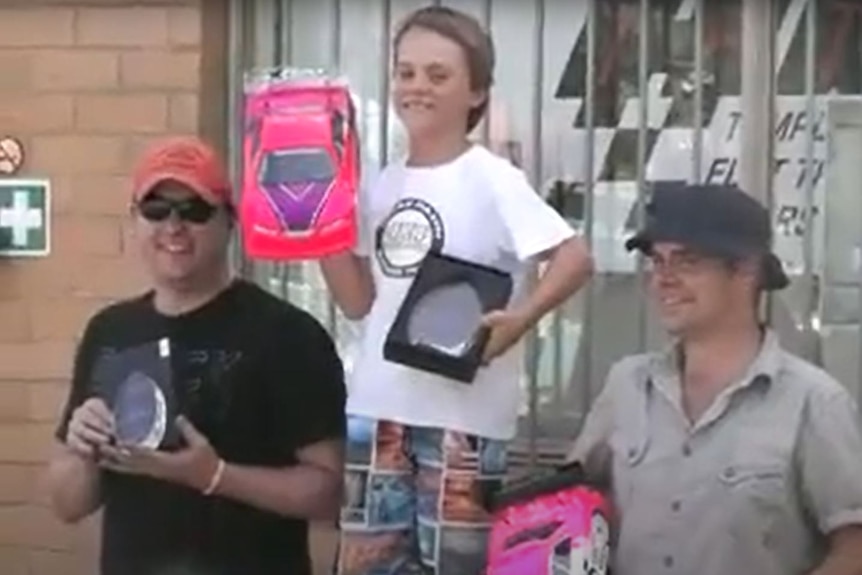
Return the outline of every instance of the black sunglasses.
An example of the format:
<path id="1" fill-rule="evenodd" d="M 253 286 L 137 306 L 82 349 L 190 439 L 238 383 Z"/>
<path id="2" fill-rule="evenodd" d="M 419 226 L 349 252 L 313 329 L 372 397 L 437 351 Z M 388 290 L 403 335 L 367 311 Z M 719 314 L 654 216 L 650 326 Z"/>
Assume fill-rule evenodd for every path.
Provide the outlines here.
<path id="1" fill-rule="evenodd" d="M 218 210 L 218 207 L 213 205 L 198 197 L 194 197 L 181 200 L 173 200 L 156 196 L 144 199 L 137 204 L 137 210 L 144 219 L 151 222 L 162 222 L 166 220 L 174 213 L 180 221 L 197 224 L 204 224 L 210 221 Z"/>

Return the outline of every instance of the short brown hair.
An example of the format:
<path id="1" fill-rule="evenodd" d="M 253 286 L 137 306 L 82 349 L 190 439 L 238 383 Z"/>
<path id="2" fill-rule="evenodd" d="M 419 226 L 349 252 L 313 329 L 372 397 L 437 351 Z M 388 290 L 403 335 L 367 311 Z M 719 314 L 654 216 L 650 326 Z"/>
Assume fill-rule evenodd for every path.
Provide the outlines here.
<path id="1" fill-rule="evenodd" d="M 488 107 L 489 90 L 493 84 L 493 74 L 495 63 L 495 51 L 492 38 L 475 18 L 465 13 L 444 6 L 431 6 L 416 10 L 401 21 L 394 38 L 394 45 L 396 49 L 405 33 L 413 28 L 420 28 L 434 32 L 458 44 L 464 52 L 468 67 L 471 90 L 486 92 L 486 98 L 482 103 L 470 110 L 467 120 L 467 133 L 471 132 L 483 117 Z"/>

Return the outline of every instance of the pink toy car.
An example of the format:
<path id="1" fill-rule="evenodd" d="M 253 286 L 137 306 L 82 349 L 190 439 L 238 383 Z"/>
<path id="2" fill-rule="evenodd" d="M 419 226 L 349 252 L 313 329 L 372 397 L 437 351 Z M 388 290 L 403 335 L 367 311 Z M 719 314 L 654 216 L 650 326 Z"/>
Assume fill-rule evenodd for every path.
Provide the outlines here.
<path id="1" fill-rule="evenodd" d="M 494 520 L 489 545 L 487 575 L 607 575 L 610 546 L 610 504 L 598 488 L 591 486 L 585 481 L 579 465 L 564 467 L 552 475 L 527 480 L 505 487 L 503 491 L 494 495 L 490 504 Z"/>
<path id="2" fill-rule="evenodd" d="M 239 211 L 245 251 L 253 259 L 281 260 L 314 259 L 354 247 L 357 235 L 356 208 L 360 169 L 359 147 L 354 106 L 347 86 L 324 79 L 310 78 L 270 84 L 247 94 L 244 145 L 243 187 Z"/>

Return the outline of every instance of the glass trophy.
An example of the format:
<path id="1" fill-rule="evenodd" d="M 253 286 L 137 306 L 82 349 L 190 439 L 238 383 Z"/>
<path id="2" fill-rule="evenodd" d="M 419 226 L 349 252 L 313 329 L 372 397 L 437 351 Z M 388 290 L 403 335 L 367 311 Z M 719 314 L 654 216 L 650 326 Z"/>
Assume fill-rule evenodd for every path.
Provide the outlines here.
<path id="1" fill-rule="evenodd" d="M 170 363 L 170 345 L 167 337 L 157 341 L 121 350 L 101 358 L 95 368 L 94 375 L 102 395 L 114 415 L 116 444 L 123 446 L 132 446 L 151 449 L 168 449 L 178 446 L 179 435 L 174 423 L 178 413 Z"/>
<path id="2" fill-rule="evenodd" d="M 424 259 L 400 308 L 384 344 L 383 356 L 386 360 L 447 377 L 465 383 L 470 383 L 475 379 L 489 335 L 489 330 L 481 325 L 481 318 L 488 312 L 507 307 L 512 291 L 511 275 L 496 269 L 432 251 Z"/>

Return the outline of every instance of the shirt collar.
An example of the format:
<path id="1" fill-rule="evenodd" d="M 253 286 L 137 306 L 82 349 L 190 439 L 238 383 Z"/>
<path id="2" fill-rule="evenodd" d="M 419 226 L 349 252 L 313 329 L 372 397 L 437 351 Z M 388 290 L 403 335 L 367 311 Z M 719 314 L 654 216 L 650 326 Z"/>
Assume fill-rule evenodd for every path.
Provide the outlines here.
<path id="1" fill-rule="evenodd" d="M 769 385 L 777 379 L 781 369 L 782 350 L 777 335 L 771 328 L 764 328 L 764 335 L 760 350 L 742 378 L 735 384 L 730 387 L 735 391 L 753 385 L 764 384 Z M 666 384 L 665 387 L 680 388 L 678 364 L 678 342 L 674 341 L 665 347 L 663 351 L 653 356 L 649 371 L 650 377 L 648 382 L 659 385 Z"/>

